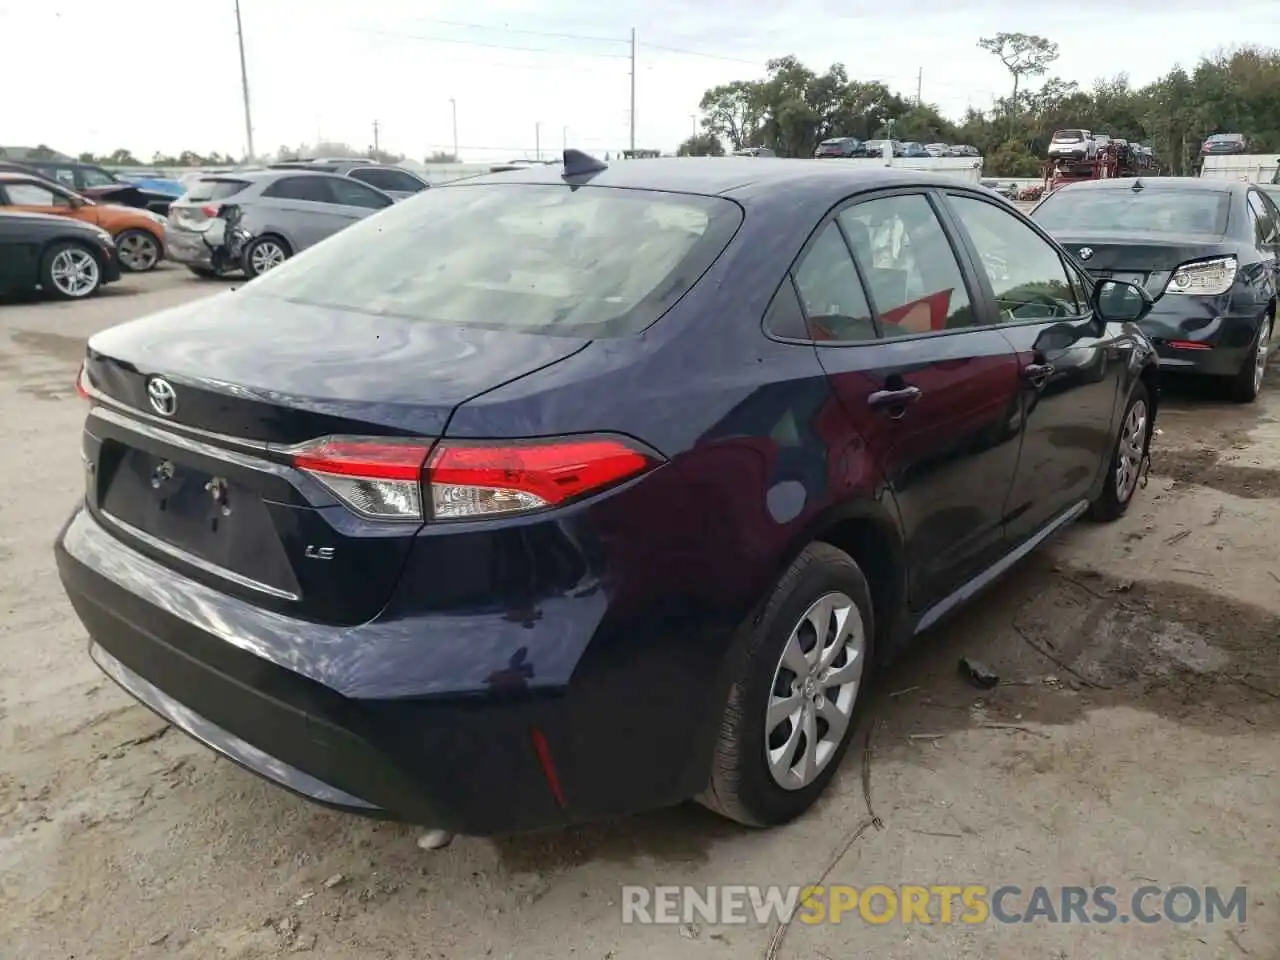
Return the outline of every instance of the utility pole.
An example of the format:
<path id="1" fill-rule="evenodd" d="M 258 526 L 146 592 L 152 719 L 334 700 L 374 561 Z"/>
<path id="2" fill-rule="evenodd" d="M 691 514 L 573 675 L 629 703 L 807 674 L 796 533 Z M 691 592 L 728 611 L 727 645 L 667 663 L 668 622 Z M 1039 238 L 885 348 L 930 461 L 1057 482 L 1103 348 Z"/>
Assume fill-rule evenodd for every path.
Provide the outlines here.
<path id="1" fill-rule="evenodd" d="M 250 106 L 250 98 L 240 6 L 239 0 L 235 0 L 234 6 L 236 23 L 243 96 L 244 116 L 248 157 L 251 162 L 255 156 Z"/>
<path id="2" fill-rule="evenodd" d="M 380 152 L 379 133 L 379 121 L 375 119 L 372 124 L 373 134 L 373 142 L 374 152 L 376 153 Z"/>
<path id="3" fill-rule="evenodd" d="M 922 99 L 922 81 L 923 69 L 921 66 L 918 71 L 916 105 L 921 105 Z"/>
<path id="4" fill-rule="evenodd" d="M 450 98 L 452 117 L 453 153 L 455 162 L 459 162 L 458 128 L 457 127 L 457 104 L 455 98 Z"/>
<path id="5" fill-rule="evenodd" d="M 630 35 L 630 148 L 633 153 L 636 147 L 636 31 L 633 26 Z"/>
<path id="6" fill-rule="evenodd" d="M 691 126 L 691 136 L 694 140 L 697 138 L 696 114 L 690 114 Z"/>
<path id="7" fill-rule="evenodd" d="M 562 149 L 567 151 L 568 147 L 568 126 L 564 126 L 562 130 Z"/>
<path id="8" fill-rule="evenodd" d="M 539 161 L 541 160 L 540 140 L 540 133 L 541 121 L 537 121 L 535 124 L 535 159 Z"/>

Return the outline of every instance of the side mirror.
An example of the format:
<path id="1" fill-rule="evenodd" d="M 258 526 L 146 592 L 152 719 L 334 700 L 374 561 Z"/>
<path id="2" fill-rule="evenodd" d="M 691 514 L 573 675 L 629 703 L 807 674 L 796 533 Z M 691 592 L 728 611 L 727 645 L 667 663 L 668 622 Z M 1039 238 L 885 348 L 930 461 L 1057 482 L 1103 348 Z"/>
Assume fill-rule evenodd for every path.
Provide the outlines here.
<path id="1" fill-rule="evenodd" d="M 1146 291 L 1133 283 L 1108 279 L 1098 280 L 1094 287 L 1091 300 L 1095 316 L 1109 322 L 1138 322 L 1148 314 L 1154 305 L 1154 301 Z"/>
<path id="2" fill-rule="evenodd" d="M 73 209 L 79 209 L 87 205 L 86 199 L 76 195 L 71 195 L 67 197 L 69 206 Z"/>

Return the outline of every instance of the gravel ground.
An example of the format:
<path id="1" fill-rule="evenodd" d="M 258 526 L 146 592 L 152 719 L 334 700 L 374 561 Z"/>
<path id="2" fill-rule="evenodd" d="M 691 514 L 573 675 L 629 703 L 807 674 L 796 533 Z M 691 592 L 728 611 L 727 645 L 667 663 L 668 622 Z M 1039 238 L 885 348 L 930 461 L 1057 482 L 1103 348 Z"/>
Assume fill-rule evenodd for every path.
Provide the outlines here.
<path id="1" fill-rule="evenodd" d="M 7 958 L 258 958 L 302 951 L 323 958 L 708 958 L 1129 958 L 1280 957 L 1280 672 L 1275 649 L 1280 635 L 1280 389 L 1247 409 L 1224 403 L 1202 389 L 1173 391 L 1162 417 L 1151 480 L 1124 521 L 1105 527 L 1078 526 L 1038 553 L 883 679 L 867 722 L 869 747 L 853 751 L 829 795 L 811 815 L 783 830 L 748 833 L 691 807 L 568 831 L 500 841 L 461 839 L 445 851 L 421 853 L 411 829 L 325 812 L 270 787 L 166 727 L 97 674 L 55 574 L 49 545 L 81 489 L 77 436 L 84 413 L 71 384 L 86 335 L 109 325 L 219 289 L 166 268 L 84 304 L 0 302 L 0 550 L 0 957 Z M 854 884 L 1113 884 L 1124 893 L 1143 883 L 1248 886 L 1247 921 L 1191 925 L 946 925 L 792 924 L 770 954 L 771 926 L 622 926 L 621 884 L 815 883 L 844 847 L 826 882 Z M 1012 683 L 984 693 L 963 683 L 955 667 L 962 654 L 982 658 Z"/>

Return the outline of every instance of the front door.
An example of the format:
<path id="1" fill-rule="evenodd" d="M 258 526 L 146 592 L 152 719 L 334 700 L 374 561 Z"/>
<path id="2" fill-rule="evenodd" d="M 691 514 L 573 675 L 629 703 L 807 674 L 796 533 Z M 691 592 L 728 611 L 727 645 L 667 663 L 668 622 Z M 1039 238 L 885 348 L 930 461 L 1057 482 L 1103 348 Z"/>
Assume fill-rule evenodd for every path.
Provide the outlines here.
<path id="1" fill-rule="evenodd" d="M 926 189 L 876 194 L 843 207 L 815 238 L 793 274 L 820 360 L 857 436 L 871 448 L 875 460 L 885 465 L 885 481 L 899 514 L 911 578 L 908 601 L 916 612 L 929 608 L 993 564 L 1005 552 L 1001 512 L 1016 470 L 1017 363 L 1013 350 L 997 329 L 982 324 L 989 311 L 974 307 L 972 278 L 965 275 Z"/>
<path id="2" fill-rule="evenodd" d="M 77 203 L 78 199 L 71 192 L 63 192 L 51 183 L 47 184 L 34 179 L 6 179 L 3 184 L 7 207 L 26 212 L 65 216 L 96 224 L 97 218 L 93 207 Z"/>
<path id="3" fill-rule="evenodd" d="M 1016 350 L 1022 400 L 1023 436 L 1017 474 L 1005 510 L 1007 536 L 1012 546 L 1035 533 L 1056 515 L 1087 498 L 1111 459 L 1115 440 L 1118 393 L 1133 345 L 1120 324 L 1108 324 L 1094 317 L 1089 300 L 1090 285 L 1038 231 L 1000 202 L 957 191 L 947 193 L 947 205 L 977 253 L 984 296 L 993 299 L 999 312 L 999 329 Z"/>

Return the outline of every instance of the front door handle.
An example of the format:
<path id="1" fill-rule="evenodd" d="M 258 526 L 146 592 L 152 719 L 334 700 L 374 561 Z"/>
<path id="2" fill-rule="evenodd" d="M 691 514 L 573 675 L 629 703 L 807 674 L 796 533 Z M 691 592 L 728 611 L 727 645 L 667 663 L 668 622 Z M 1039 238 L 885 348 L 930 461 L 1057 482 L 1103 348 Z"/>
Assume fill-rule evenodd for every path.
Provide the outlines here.
<path id="1" fill-rule="evenodd" d="M 900 388 L 875 391 L 868 396 L 867 403 L 873 408 L 883 410 L 895 420 L 904 414 L 907 406 L 921 397 L 922 391 L 917 386 L 906 386 Z"/>
<path id="2" fill-rule="evenodd" d="M 1040 386 L 1054 374 L 1056 368 L 1050 363 L 1039 364 L 1033 363 L 1025 366 L 1022 370 L 1023 377 L 1037 387 Z"/>

